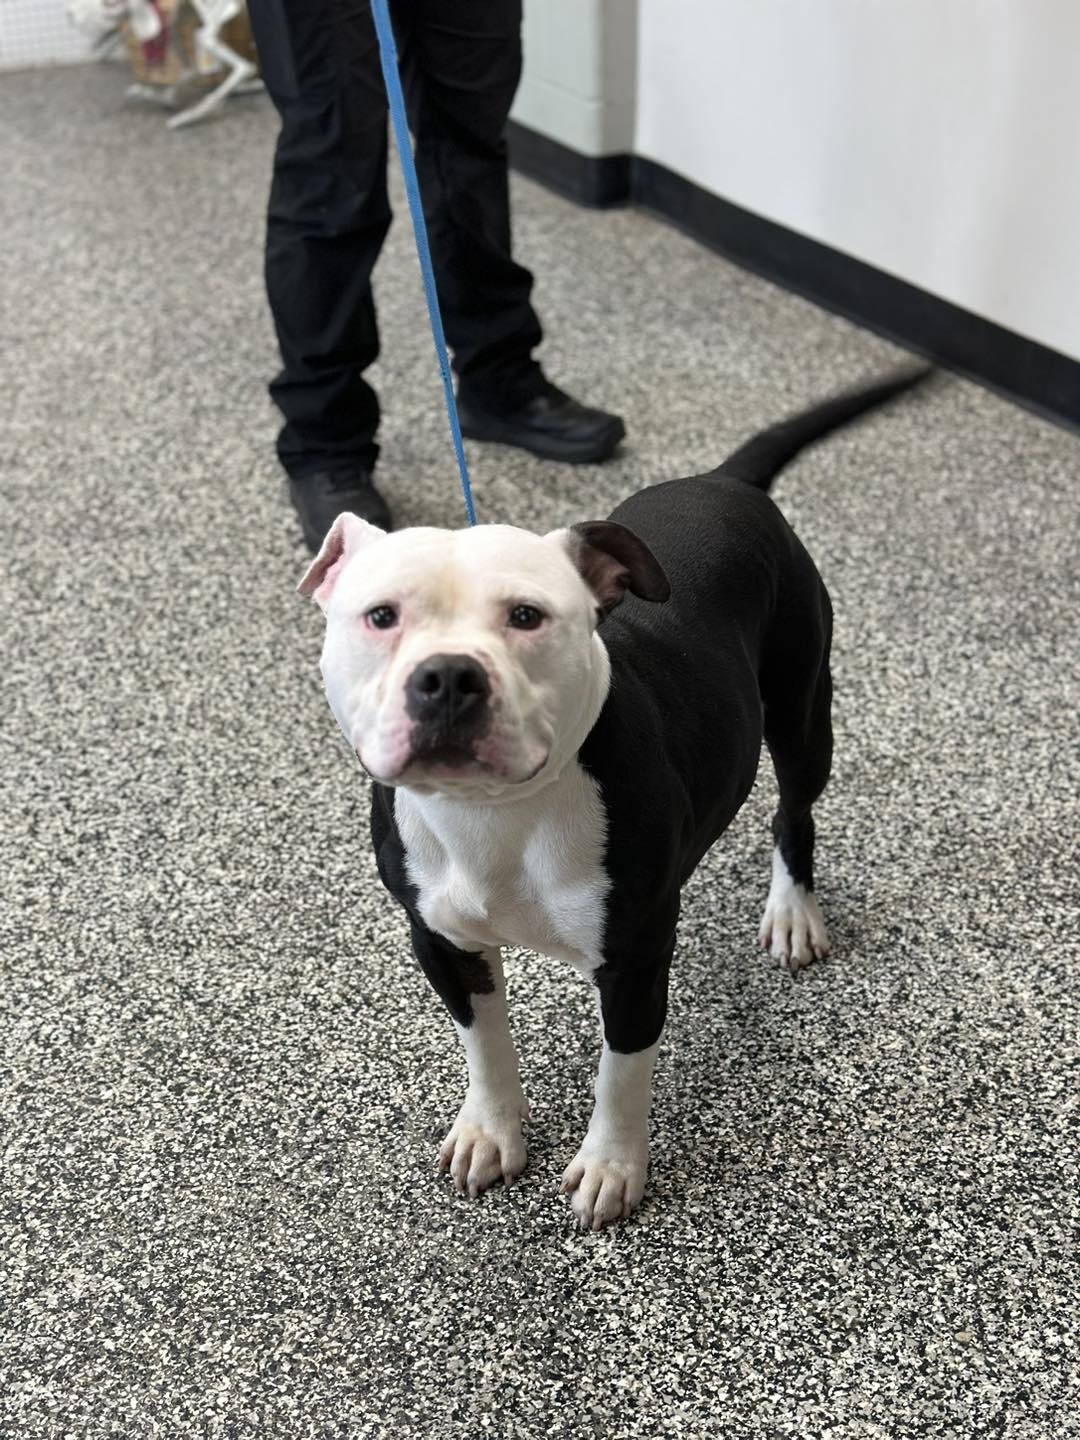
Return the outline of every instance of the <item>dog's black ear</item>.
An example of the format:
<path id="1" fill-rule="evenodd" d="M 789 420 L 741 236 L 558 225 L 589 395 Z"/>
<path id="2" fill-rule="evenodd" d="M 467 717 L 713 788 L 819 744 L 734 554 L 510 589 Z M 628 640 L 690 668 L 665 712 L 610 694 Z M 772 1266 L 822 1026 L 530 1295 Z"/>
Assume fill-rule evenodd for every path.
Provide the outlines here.
<path id="1" fill-rule="evenodd" d="M 605 615 L 618 605 L 627 591 L 647 601 L 662 602 L 670 597 L 670 586 L 665 572 L 646 544 L 628 528 L 613 521 L 594 521 L 574 525 L 567 531 L 569 552 L 586 583 L 596 596 L 601 613 Z"/>

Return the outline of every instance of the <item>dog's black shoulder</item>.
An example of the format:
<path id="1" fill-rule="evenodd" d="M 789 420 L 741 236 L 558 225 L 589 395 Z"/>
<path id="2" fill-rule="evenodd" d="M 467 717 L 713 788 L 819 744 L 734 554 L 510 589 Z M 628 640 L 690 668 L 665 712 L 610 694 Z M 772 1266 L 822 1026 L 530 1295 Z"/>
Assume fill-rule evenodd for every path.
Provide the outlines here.
<path id="1" fill-rule="evenodd" d="M 374 782 L 372 786 L 371 814 L 370 818 L 372 842 L 378 870 L 385 887 L 412 914 L 416 913 L 417 889 L 408 878 L 404 843 L 398 829 L 394 808 L 394 788 Z"/>
<path id="2" fill-rule="evenodd" d="M 681 777 L 665 756 L 663 714 L 651 686 L 636 672 L 625 670 L 613 673 L 611 689 L 597 721 L 578 754 L 578 762 L 598 788 L 605 815 L 604 868 L 609 881 L 604 949 L 608 956 L 634 950 L 655 917 L 661 929 L 665 929 L 677 907 L 681 883 L 685 831 L 693 829 L 692 801 Z"/>

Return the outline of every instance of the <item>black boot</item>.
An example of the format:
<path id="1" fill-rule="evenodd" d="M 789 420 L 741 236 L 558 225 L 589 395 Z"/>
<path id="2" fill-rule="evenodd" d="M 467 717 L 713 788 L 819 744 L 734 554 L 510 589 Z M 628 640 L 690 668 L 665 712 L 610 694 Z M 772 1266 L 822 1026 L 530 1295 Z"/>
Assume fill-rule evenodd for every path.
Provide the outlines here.
<path id="1" fill-rule="evenodd" d="M 289 481 L 290 498 L 301 522 L 305 541 L 312 552 L 318 552 L 336 517 L 347 510 L 383 530 L 390 530 L 392 524 L 390 512 L 384 499 L 375 487 L 369 474 L 359 468 L 338 471 L 320 472 Z"/>
<path id="2" fill-rule="evenodd" d="M 584 406 L 548 382 L 543 392 L 511 411 L 495 412 L 478 405 L 467 396 L 457 399 L 463 436 L 473 440 L 494 441 L 524 449 L 543 458 L 570 463 L 598 462 L 608 458 L 625 435 L 625 425 L 619 416 Z"/>

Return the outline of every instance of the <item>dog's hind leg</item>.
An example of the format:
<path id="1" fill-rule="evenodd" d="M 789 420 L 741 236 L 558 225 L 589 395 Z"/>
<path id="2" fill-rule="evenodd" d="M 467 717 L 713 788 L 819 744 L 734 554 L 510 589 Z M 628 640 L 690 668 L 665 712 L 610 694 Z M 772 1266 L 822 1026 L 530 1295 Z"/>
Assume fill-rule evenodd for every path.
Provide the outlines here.
<path id="1" fill-rule="evenodd" d="M 828 953 L 829 944 L 824 920 L 814 892 L 813 866 L 815 833 L 812 807 L 828 782 L 832 757 L 831 684 L 828 656 L 831 633 L 831 614 L 827 596 L 820 586 L 821 609 L 801 616 L 802 623 L 787 633 L 781 653 L 763 673 L 764 731 L 779 785 L 779 803 L 771 826 L 775 843 L 771 886 L 760 930 L 761 943 L 777 959 L 784 961 L 793 974 Z"/>

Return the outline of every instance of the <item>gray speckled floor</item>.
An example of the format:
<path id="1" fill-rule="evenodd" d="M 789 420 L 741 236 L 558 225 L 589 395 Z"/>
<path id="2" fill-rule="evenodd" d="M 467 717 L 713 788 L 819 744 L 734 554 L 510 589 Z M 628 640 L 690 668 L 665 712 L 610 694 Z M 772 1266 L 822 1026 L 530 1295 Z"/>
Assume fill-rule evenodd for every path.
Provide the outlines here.
<path id="1" fill-rule="evenodd" d="M 768 872 L 769 776 L 690 887 L 654 1110 L 654 1163 L 643 1209 L 630 1224 L 593 1237 L 574 1234 L 556 1183 L 587 1118 L 595 1040 L 591 999 L 575 976 L 526 955 L 511 965 L 512 1010 L 534 1109 L 529 1170 L 517 1187 L 470 1204 L 431 1174 L 435 1146 L 458 1103 L 464 1069 L 450 1026 L 409 960 L 402 919 L 379 889 L 365 842 L 365 793 L 319 693 L 319 615 L 292 595 L 304 556 L 275 468 L 266 381 L 276 360 L 260 279 L 260 230 L 275 125 L 264 100 L 237 101 L 225 120 L 182 135 L 122 101 L 122 71 L 93 69 L 1 77 L 4 592 L 3 1185 L 0 1430 L 5 1437 L 611 1437 L 1057 1440 L 1078 1434 L 1078 1279 L 1077 510 L 1080 441 L 974 387 L 947 378 L 805 456 L 777 493 L 818 559 L 837 605 L 837 760 L 820 819 L 820 885 L 835 956 L 796 985 L 755 949 Z M 502 450 L 471 450 L 481 517 L 542 526 L 599 515 L 634 486 L 711 464 L 760 422 L 893 363 L 890 346 L 727 265 L 640 213 L 586 213 L 524 183 L 515 184 L 519 253 L 537 269 L 549 370 L 561 383 L 628 416 L 626 453 L 605 469 L 563 470 Z M 402 520 L 457 524 L 462 519 L 407 224 L 398 220 L 377 278 L 383 326 L 384 482 Z"/>

